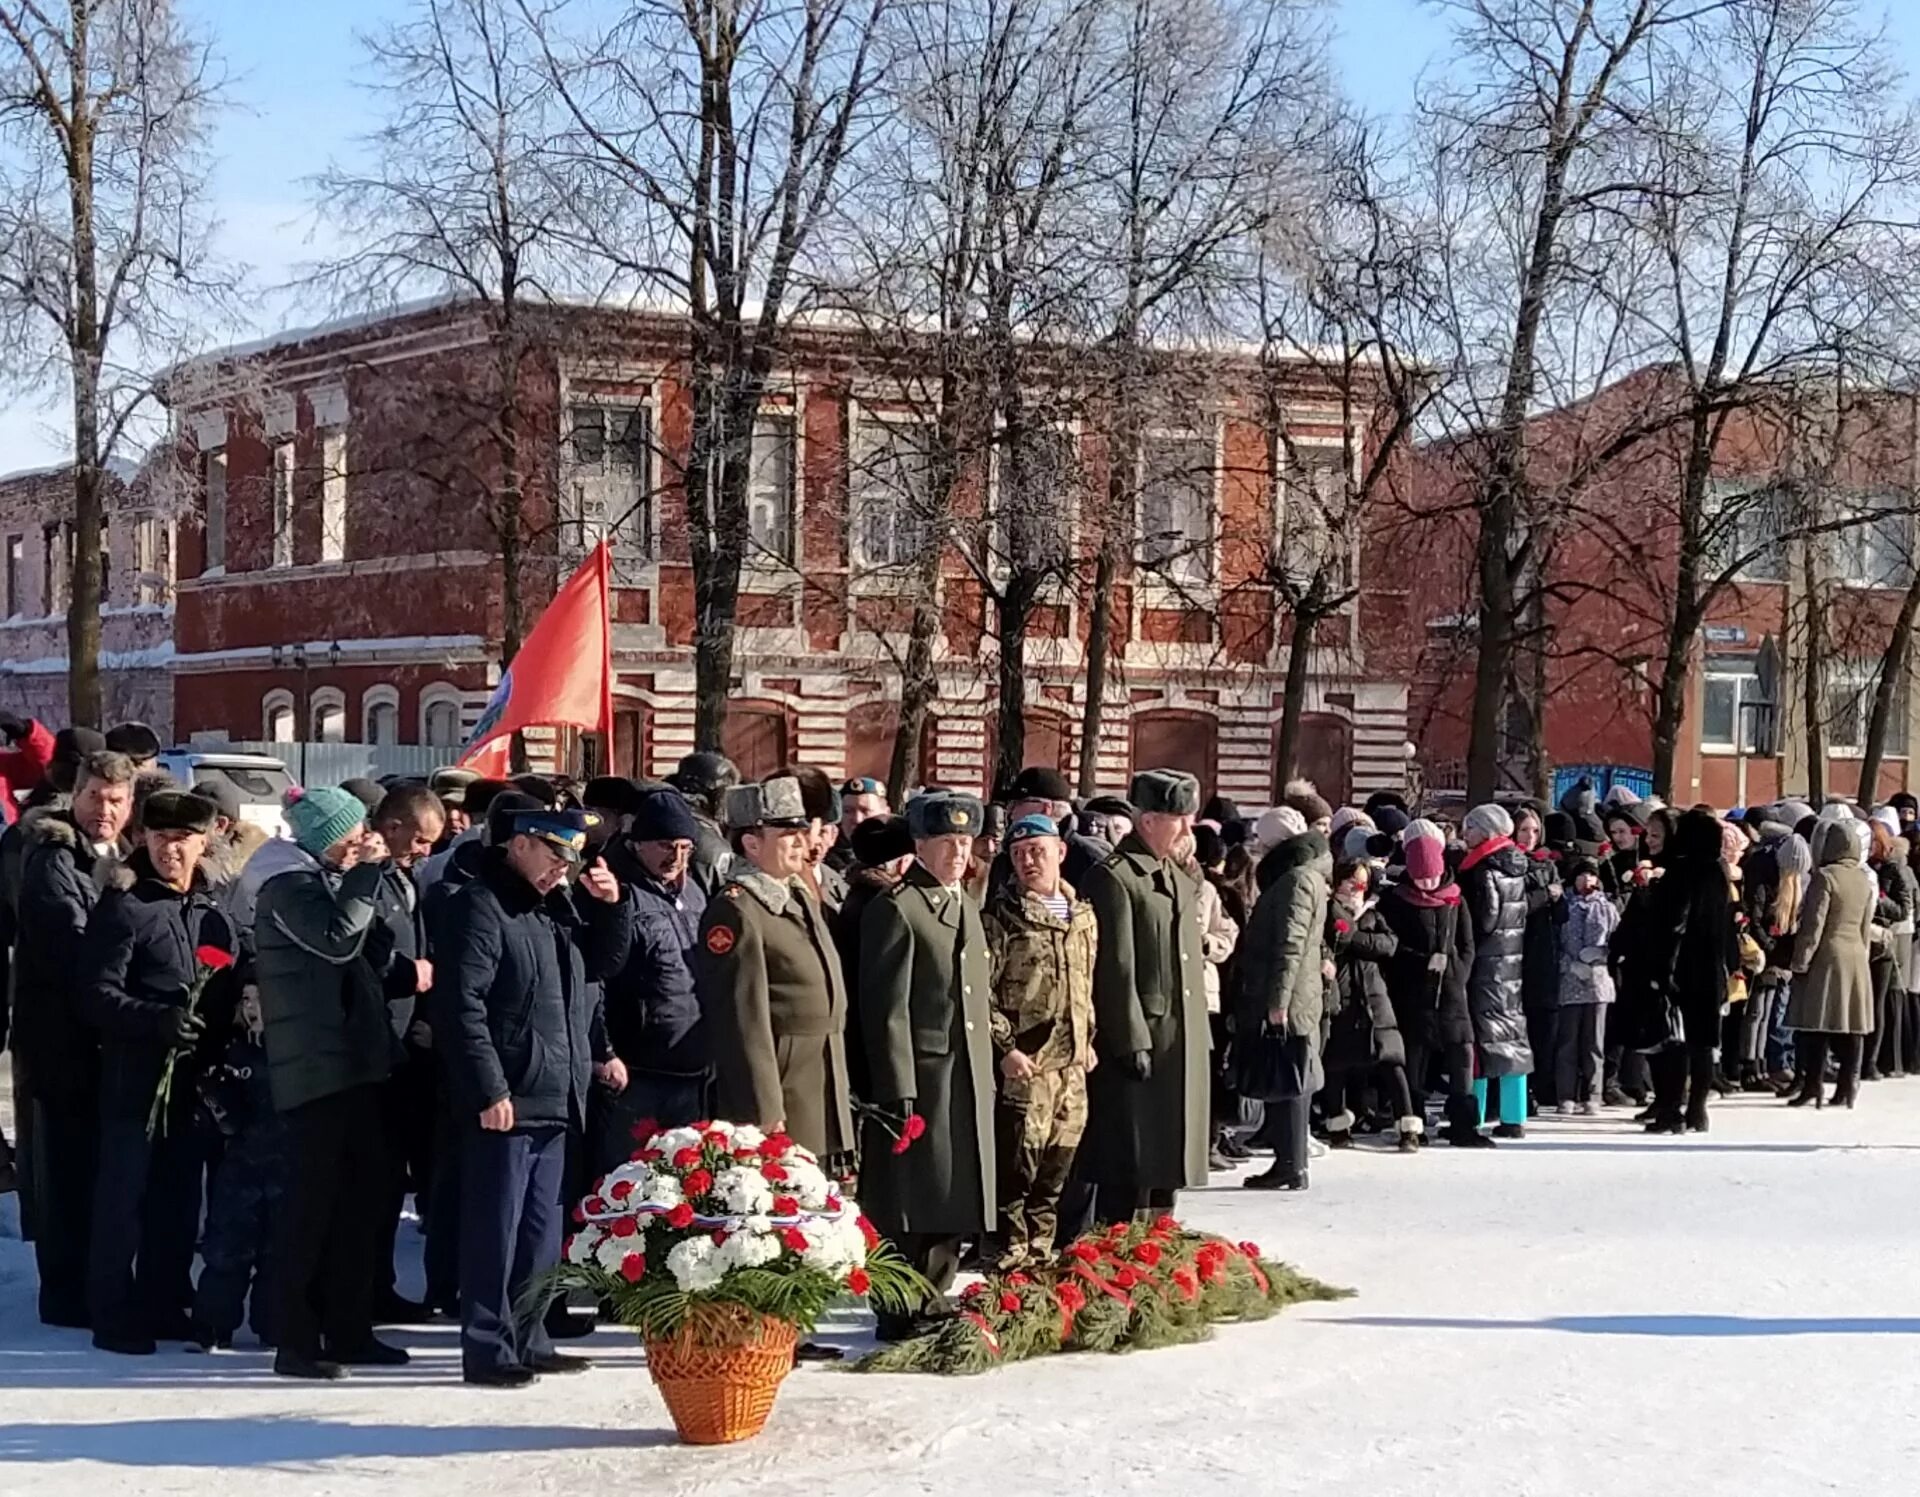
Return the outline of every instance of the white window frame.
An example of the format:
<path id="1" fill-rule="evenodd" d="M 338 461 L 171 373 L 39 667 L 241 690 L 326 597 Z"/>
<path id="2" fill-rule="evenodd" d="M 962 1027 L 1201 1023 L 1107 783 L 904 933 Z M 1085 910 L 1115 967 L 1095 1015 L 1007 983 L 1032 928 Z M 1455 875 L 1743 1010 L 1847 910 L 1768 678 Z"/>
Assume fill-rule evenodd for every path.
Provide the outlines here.
<path id="1" fill-rule="evenodd" d="M 763 549 L 753 539 L 751 533 L 751 514 L 755 502 L 770 485 L 762 484 L 759 463 L 750 459 L 748 494 L 749 536 L 743 564 L 746 570 L 761 573 L 789 574 L 800 571 L 804 565 L 802 531 L 804 434 L 801 401 L 797 398 L 790 404 L 764 404 L 756 421 L 755 442 L 756 455 L 760 421 L 783 421 L 788 427 L 787 447 L 789 458 L 787 505 L 788 556 L 784 558 Z"/>
<path id="2" fill-rule="evenodd" d="M 22 617 L 26 582 L 26 561 L 25 532 L 6 536 L 4 540 L 5 554 L 0 560 L 7 568 L 8 594 L 6 600 L 8 618 Z"/>
<path id="3" fill-rule="evenodd" d="M 1358 437 L 1350 444 L 1338 436 L 1286 436 L 1278 443 L 1278 470 L 1274 485 L 1273 554 L 1277 564 L 1285 562 L 1289 519 L 1296 511 L 1304 465 L 1296 465 L 1296 457 L 1309 460 L 1329 455 L 1335 460 L 1330 466 L 1337 471 L 1342 470 L 1342 494 L 1349 498 L 1361 477 Z M 1327 516 L 1330 549 L 1342 552 L 1336 583 L 1344 591 L 1356 587 L 1358 579 L 1358 539 L 1347 504 L 1342 505 L 1340 514 Z"/>
<path id="4" fill-rule="evenodd" d="M 1070 466 L 1062 516 L 1064 554 L 1041 588 L 1042 596 L 1057 601 L 1070 600 L 1073 592 L 1069 582 L 1080 544 L 1083 513 L 1083 489 L 1086 470 L 1083 425 L 1077 418 L 1042 421 L 1032 429 L 1065 438 Z M 1000 502 L 1005 428 L 1000 427 L 991 451 L 988 479 L 988 571 L 997 582 L 1004 582 L 1012 572 L 1012 537 Z"/>
<path id="5" fill-rule="evenodd" d="M 648 393 L 643 396 L 619 396 L 591 391 L 566 393 L 559 415 L 562 462 L 560 544 L 563 555 L 578 563 L 604 538 L 611 539 L 610 552 L 616 583 L 635 586 L 656 574 L 662 547 L 661 488 L 658 480 L 660 413 L 656 381 L 646 381 Z M 607 414 L 637 412 L 645 418 L 645 439 L 641 447 L 642 470 L 636 485 L 642 504 L 637 531 L 630 520 L 627 528 L 615 533 L 611 528 L 615 515 L 605 512 L 589 519 L 579 485 L 583 475 L 579 471 L 575 443 L 575 411 L 594 408 Z M 629 543 L 638 540 L 645 554 L 635 556 Z M 602 471 L 594 477 L 606 480 L 603 445 Z"/>
<path id="6" fill-rule="evenodd" d="M 1724 538 L 1725 555 L 1737 555 L 1740 548 L 1738 529 L 1751 514 L 1761 512 L 1761 506 L 1781 504 L 1779 493 L 1765 493 L 1763 485 L 1742 479 L 1710 480 L 1705 499 L 1705 506 L 1709 516 L 1717 519 L 1730 498 L 1741 498 L 1743 513 L 1735 523 L 1735 533 Z M 1778 577 L 1741 568 L 1734 575 L 1734 581 L 1751 585 L 1784 586 L 1788 580 L 1790 561 L 1786 544 L 1775 534 L 1774 553 L 1778 560 Z M 1709 561 L 1716 573 L 1725 563 Z"/>
<path id="7" fill-rule="evenodd" d="M 320 468 L 319 478 L 321 521 L 320 550 L 319 560 L 323 563 L 340 563 L 346 560 L 348 484 L 348 461 L 347 434 L 345 426 L 322 427 L 316 434 Z"/>
<path id="8" fill-rule="evenodd" d="M 347 724 L 345 694 L 339 687 L 325 686 L 312 689 L 307 707 L 309 743 L 346 742 Z M 340 734 L 338 740 L 327 737 L 323 724 L 326 718 L 337 714 Z"/>
<path id="9" fill-rule="evenodd" d="M 275 443 L 271 449 L 270 466 L 271 569 L 291 568 L 294 560 L 294 536 L 296 453 L 294 440 L 288 438 Z"/>
<path id="10" fill-rule="evenodd" d="M 229 485 L 228 478 L 229 470 L 228 453 L 224 447 L 202 451 L 201 457 L 201 485 L 204 496 L 204 552 L 202 575 L 224 575 L 227 558 L 227 528 Z"/>
<path id="11" fill-rule="evenodd" d="M 391 746 L 401 743 L 400 731 L 399 694 L 396 688 L 390 685 L 380 684 L 369 687 L 362 693 L 361 712 L 361 742 L 368 745 Z M 382 710 L 389 713 L 392 732 L 390 738 L 383 740 L 376 736 L 373 725 L 375 713 Z"/>
<path id="12" fill-rule="evenodd" d="M 460 748 L 464 737 L 463 714 L 463 692 L 448 683 L 431 683 L 422 690 L 419 704 L 418 741 L 421 745 L 452 748 Z M 453 737 L 445 743 L 435 742 L 430 726 L 435 710 L 448 707 L 452 711 Z"/>
<path id="13" fill-rule="evenodd" d="M 1157 605 L 1170 601 L 1212 600 L 1219 588 L 1223 467 L 1223 425 L 1216 417 L 1209 426 L 1152 427 L 1143 432 L 1136 464 L 1133 527 L 1135 571 L 1149 600 Z M 1207 442 L 1211 451 L 1210 484 L 1205 506 L 1208 535 L 1204 551 L 1195 548 L 1188 557 L 1205 556 L 1204 576 L 1183 575 L 1146 559 L 1143 521 L 1149 471 L 1148 445 L 1153 442 Z"/>
<path id="14" fill-rule="evenodd" d="M 1706 754 L 1731 755 L 1743 752 L 1749 755 L 1756 753 L 1752 713 L 1743 711 L 1744 704 L 1758 700 L 1759 682 L 1756 662 L 1739 662 L 1716 666 L 1710 662 L 1702 671 L 1700 715 L 1701 751 Z M 1706 693 L 1709 683 L 1722 681 L 1734 682 L 1733 725 L 1734 737 L 1723 740 L 1707 737 Z"/>
<path id="15" fill-rule="evenodd" d="M 1863 755 L 1879 664 L 1878 660 L 1836 660 L 1828 663 L 1824 672 L 1820 697 L 1824 717 L 1823 728 L 1827 753 L 1831 758 L 1858 758 Z M 1883 758 L 1905 760 L 1910 754 L 1908 713 L 1911 676 L 1897 688 Z M 1859 741 L 1848 744 L 1835 742 L 1831 706 L 1833 693 L 1840 687 L 1851 687 L 1855 698 Z"/>
<path id="16" fill-rule="evenodd" d="M 163 605 L 171 598 L 174 579 L 173 541 L 172 524 L 163 515 L 148 513 L 135 516 L 133 529 L 135 604 L 143 606 Z"/>
<path id="17" fill-rule="evenodd" d="M 857 590 L 872 592 L 905 591 L 915 587 L 914 568 L 918 553 L 902 561 L 875 562 L 864 553 L 861 545 L 862 514 L 860 483 L 863 476 L 862 443 L 868 426 L 890 428 L 920 427 L 929 433 L 924 451 L 930 454 L 936 418 L 924 411 L 881 402 L 858 402 L 850 422 L 847 456 L 847 554 Z M 944 548 L 945 535 L 936 538 Z"/>
<path id="18" fill-rule="evenodd" d="M 1860 524 L 1831 532 L 1826 538 L 1828 564 L 1835 584 L 1851 590 L 1904 590 L 1915 561 L 1915 538 L 1913 517 L 1905 512 L 1897 495 L 1865 494 L 1837 501 Z M 1905 554 L 1875 562 L 1879 547 L 1879 526 L 1889 520 L 1904 523 L 1907 531 Z M 1851 565 L 1857 560 L 1865 561 L 1865 571 Z M 1882 575 L 1873 574 L 1876 563 L 1882 568 Z"/>
<path id="19" fill-rule="evenodd" d="M 289 743 L 297 742 L 298 721 L 295 698 L 291 691 L 283 688 L 274 688 L 263 695 L 261 709 L 262 741 L 270 743 L 280 742 Z M 276 737 L 274 726 L 276 717 L 283 714 L 288 727 L 288 735 L 284 738 Z"/>

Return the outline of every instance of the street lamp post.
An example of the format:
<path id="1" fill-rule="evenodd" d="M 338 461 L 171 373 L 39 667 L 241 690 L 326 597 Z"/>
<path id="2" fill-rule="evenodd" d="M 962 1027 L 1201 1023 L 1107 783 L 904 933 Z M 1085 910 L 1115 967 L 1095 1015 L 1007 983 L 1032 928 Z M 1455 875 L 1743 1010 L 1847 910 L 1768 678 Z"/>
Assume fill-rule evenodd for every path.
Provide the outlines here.
<path id="1" fill-rule="evenodd" d="M 311 662 L 305 643 L 295 643 L 288 647 L 276 644 L 271 647 L 271 663 L 276 672 L 290 665 L 299 672 L 300 686 L 298 714 L 295 727 L 299 734 L 299 781 L 304 788 L 308 775 L 308 742 L 312 735 L 310 674 Z M 336 639 L 328 645 L 327 662 L 330 668 L 337 667 L 340 659 L 340 647 Z"/>

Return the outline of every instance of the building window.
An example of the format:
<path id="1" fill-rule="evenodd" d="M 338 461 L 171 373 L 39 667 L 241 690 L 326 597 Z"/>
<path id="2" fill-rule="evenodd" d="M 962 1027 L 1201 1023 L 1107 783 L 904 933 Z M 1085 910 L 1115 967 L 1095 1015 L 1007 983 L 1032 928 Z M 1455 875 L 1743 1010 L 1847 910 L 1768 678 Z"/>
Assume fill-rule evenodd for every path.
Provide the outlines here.
<path id="1" fill-rule="evenodd" d="M 997 570 L 1050 571 L 1064 567 L 1071 558 L 1078 480 L 1077 439 L 1073 431 L 1054 427 L 1030 427 L 1017 441 L 1018 453 L 1011 443 L 996 449 L 993 491 L 994 514 L 990 533 Z"/>
<path id="2" fill-rule="evenodd" d="M 290 567 L 293 563 L 293 542 L 295 447 L 291 441 L 282 441 L 273 446 L 271 465 L 271 565 L 276 568 Z"/>
<path id="3" fill-rule="evenodd" d="M 55 617 L 67 607 L 71 559 L 71 544 L 65 524 L 55 523 L 43 526 L 41 606 L 46 617 Z"/>
<path id="4" fill-rule="evenodd" d="M 749 543 L 748 564 L 791 567 L 795 558 L 795 421 L 787 414 L 762 414 L 755 425 L 748 495 Z"/>
<path id="5" fill-rule="evenodd" d="M 1334 712 L 1302 713 L 1296 750 L 1291 768 L 1280 764 L 1280 724 L 1273 726 L 1272 798 L 1278 802 L 1287 783 L 1294 778 L 1309 780 L 1330 804 L 1336 807 L 1352 802 L 1352 728 L 1348 719 Z"/>
<path id="6" fill-rule="evenodd" d="M 577 535 L 580 555 L 590 550 L 604 539 L 610 541 L 610 554 L 617 565 L 632 566 L 654 559 L 654 506 L 651 476 L 651 413 L 645 405 L 577 404 L 569 409 L 569 486 L 573 512 L 565 518 Z"/>
<path id="7" fill-rule="evenodd" d="M 147 606 L 163 604 L 170 598 L 173 580 L 172 541 L 171 526 L 164 518 L 147 516 L 137 520 L 134 533 L 136 584 L 136 604 Z"/>
<path id="8" fill-rule="evenodd" d="M 777 705 L 734 702 L 730 704 L 723 733 L 722 751 L 736 765 L 743 783 L 762 779 L 786 768 L 791 761 L 791 739 L 789 715 L 785 708 Z"/>
<path id="9" fill-rule="evenodd" d="M 340 743 L 346 741 L 346 716 L 344 696 L 338 688 L 315 689 L 311 696 L 309 711 L 309 742 Z"/>
<path id="10" fill-rule="evenodd" d="M 1913 572 L 1913 518 L 1897 500 L 1876 498 L 1856 503 L 1853 512 L 1858 522 L 1833 533 L 1830 539 L 1830 564 L 1835 580 L 1844 585 L 1863 588 L 1904 588 Z"/>
<path id="11" fill-rule="evenodd" d="M 390 686 L 376 686 L 368 689 L 362 696 L 363 727 L 362 742 L 370 745 L 385 746 L 399 743 L 399 711 L 397 690 Z"/>
<path id="12" fill-rule="evenodd" d="M 346 432 L 340 428 L 329 428 L 322 433 L 320 439 L 321 463 L 320 486 L 321 508 L 321 540 L 320 559 L 323 563 L 344 561 L 346 552 L 347 464 Z"/>
<path id="13" fill-rule="evenodd" d="M 263 701 L 262 715 L 264 740 L 271 743 L 291 743 L 296 741 L 294 703 L 291 693 L 281 690 L 268 692 Z"/>
<path id="14" fill-rule="evenodd" d="M 1276 522 L 1275 550 L 1285 580 L 1303 588 L 1325 571 L 1329 582 L 1338 589 L 1352 586 L 1351 550 L 1346 541 L 1346 521 L 1349 505 L 1345 452 L 1343 446 L 1289 445 Z"/>
<path id="15" fill-rule="evenodd" d="M 1143 445 L 1139 519 L 1142 566 L 1176 582 L 1192 584 L 1208 582 L 1213 575 L 1214 443 L 1210 437 L 1194 435 L 1149 436 Z"/>
<path id="16" fill-rule="evenodd" d="M 1707 497 L 1709 519 L 1706 540 L 1711 564 L 1722 570 L 1733 565 L 1737 581 L 1780 583 L 1787 580 L 1788 552 L 1780 538 L 1785 525 L 1785 502 L 1778 492 L 1737 481 L 1722 481 L 1710 486 Z"/>
<path id="17" fill-rule="evenodd" d="M 1157 709 L 1135 713 L 1131 725 L 1131 763 L 1134 774 L 1151 769 L 1174 769 L 1193 775 L 1199 782 L 1203 799 L 1215 790 L 1218 721 L 1209 713 L 1177 709 Z"/>
<path id="18" fill-rule="evenodd" d="M 11 535 L 6 538 L 5 565 L 5 590 L 6 612 L 8 617 L 18 617 L 22 612 L 24 600 L 22 594 L 24 559 L 24 535 Z"/>
<path id="19" fill-rule="evenodd" d="M 852 531 L 856 564 L 871 569 L 904 567 L 920 559 L 931 537 L 930 512 L 932 480 L 930 453 L 931 428 L 917 421 L 862 416 L 857 426 L 850 480 Z"/>
<path id="20" fill-rule="evenodd" d="M 1878 677 L 1879 661 L 1834 662 L 1827 667 L 1824 690 L 1826 747 L 1829 753 L 1844 755 L 1863 753 Z M 1908 753 L 1908 684 L 1904 676 L 1894 687 L 1882 753 L 1902 758 Z"/>
<path id="21" fill-rule="evenodd" d="M 1754 714 L 1748 705 L 1759 700 L 1757 668 L 1751 659 L 1708 658 L 1703 679 L 1701 728 L 1702 748 L 1708 751 L 1752 753 L 1756 751 Z"/>
<path id="22" fill-rule="evenodd" d="M 425 745 L 443 748 L 458 748 L 462 741 L 460 696 L 454 688 L 445 685 L 427 688 L 422 697 L 420 742 Z"/>
<path id="23" fill-rule="evenodd" d="M 99 563 L 99 600 L 102 607 L 109 605 L 112 598 L 111 536 L 103 526 L 100 536 L 98 557 Z"/>
<path id="24" fill-rule="evenodd" d="M 205 555 L 203 575 L 224 572 L 226 560 L 227 496 L 227 453 L 223 450 L 203 453 L 201 478 L 205 497 Z"/>

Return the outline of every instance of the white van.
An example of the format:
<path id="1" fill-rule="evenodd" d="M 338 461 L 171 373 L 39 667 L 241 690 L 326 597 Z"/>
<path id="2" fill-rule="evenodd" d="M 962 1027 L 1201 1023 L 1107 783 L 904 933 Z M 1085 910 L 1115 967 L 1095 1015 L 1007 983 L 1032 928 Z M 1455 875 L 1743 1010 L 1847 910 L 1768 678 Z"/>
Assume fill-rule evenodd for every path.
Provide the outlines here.
<path id="1" fill-rule="evenodd" d="M 283 814 L 283 796 L 294 783 L 285 763 L 271 756 L 240 753 L 201 752 L 196 750 L 168 749 L 158 757 L 157 764 L 187 789 L 201 782 L 223 782 L 232 786 L 240 798 L 242 819 L 277 838 L 290 835 Z"/>

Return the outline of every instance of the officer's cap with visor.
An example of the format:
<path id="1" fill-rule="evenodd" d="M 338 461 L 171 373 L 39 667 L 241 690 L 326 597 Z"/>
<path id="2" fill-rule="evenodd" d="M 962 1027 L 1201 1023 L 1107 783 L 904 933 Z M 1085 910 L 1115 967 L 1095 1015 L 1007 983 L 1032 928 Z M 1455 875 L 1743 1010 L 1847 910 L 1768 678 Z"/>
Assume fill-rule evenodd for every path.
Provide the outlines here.
<path id="1" fill-rule="evenodd" d="M 543 806 L 531 796 L 514 792 L 507 792 L 498 796 L 488 810 L 487 839 L 492 846 L 502 846 L 516 836 L 524 835 L 545 843 L 569 863 L 577 865 L 583 861 L 588 843 L 588 833 L 601 819 L 589 813 L 569 810 L 553 810 Z"/>

